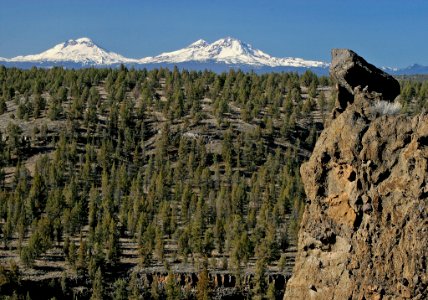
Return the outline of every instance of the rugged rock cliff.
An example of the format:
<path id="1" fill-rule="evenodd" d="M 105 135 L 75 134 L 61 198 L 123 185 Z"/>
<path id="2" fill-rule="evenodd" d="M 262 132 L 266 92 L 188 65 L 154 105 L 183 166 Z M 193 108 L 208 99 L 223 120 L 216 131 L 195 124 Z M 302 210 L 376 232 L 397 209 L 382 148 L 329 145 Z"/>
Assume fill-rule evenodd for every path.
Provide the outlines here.
<path id="1" fill-rule="evenodd" d="M 309 161 L 302 165 L 301 173 L 308 199 L 300 229 L 298 252 L 293 276 L 287 284 L 285 299 L 426 299 L 428 295 L 427 255 L 428 251 L 428 114 L 411 118 L 395 114 L 395 105 L 383 100 L 392 101 L 399 92 L 396 88 L 398 84 L 386 74 L 366 62 L 349 50 L 333 50 L 332 77 L 336 79 L 339 99 L 334 118 L 329 127 L 322 132 Z M 351 83 L 346 74 L 354 73 Z M 383 88 L 385 83 L 390 86 L 390 90 Z M 362 84 L 358 88 L 358 76 Z"/>

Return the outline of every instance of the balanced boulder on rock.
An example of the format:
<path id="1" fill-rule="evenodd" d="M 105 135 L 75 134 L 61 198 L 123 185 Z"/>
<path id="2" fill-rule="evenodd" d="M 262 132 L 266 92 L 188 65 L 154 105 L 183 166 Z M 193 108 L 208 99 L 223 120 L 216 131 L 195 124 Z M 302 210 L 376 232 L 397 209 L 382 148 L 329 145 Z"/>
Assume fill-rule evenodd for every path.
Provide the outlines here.
<path id="1" fill-rule="evenodd" d="M 382 100 L 393 101 L 400 93 L 400 85 L 396 79 L 368 62 L 351 50 L 347 49 L 332 49 L 332 60 L 330 68 L 330 73 L 337 86 L 338 94 L 336 103 L 336 107 L 333 113 L 333 118 L 335 118 L 346 109 L 348 103 L 353 103 L 354 95 L 354 89 L 359 86 L 369 92 L 375 92 L 381 94 Z"/>

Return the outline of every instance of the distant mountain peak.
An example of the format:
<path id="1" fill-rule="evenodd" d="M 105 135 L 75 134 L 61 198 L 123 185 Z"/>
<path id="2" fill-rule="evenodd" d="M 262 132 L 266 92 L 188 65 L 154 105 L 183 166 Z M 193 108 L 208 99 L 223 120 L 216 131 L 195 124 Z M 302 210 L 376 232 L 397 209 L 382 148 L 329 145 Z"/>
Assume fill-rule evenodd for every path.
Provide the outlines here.
<path id="1" fill-rule="evenodd" d="M 414 68 L 425 67 L 420 64 L 416 63 L 415 63 L 411 65 L 410 64 L 409 68 Z"/>
<path id="2" fill-rule="evenodd" d="M 70 62 L 79 63 L 83 65 L 106 65 L 118 63 L 136 62 L 136 60 L 126 58 L 116 53 L 107 51 L 95 44 L 90 38 L 84 37 L 76 39 L 71 39 L 63 43 L 58 44 L 51 48 L 43 52 L 38 54 L 14 57 L 9 61 L 16 62 Z"/>
<path id="3" fill-rule="evenodd" d="M 154 57 L 147 57 L 140 60 L 141 63 L 168 63 L 170 64 L 188 62 L 206 62 L 219 63 L 233 65 L 247 65 L 257 67 L 303 67 L 307 68 L 314 67 L 328 67 L 327 63 L 316 61 L 309 61 L 298 58 L 277 58 L 269 55 L 260 50 L 256 49 L 251 45 L 243 42 L 239 39 L 228 36 L 217 40 L 210 44 L 204 40 L 200 39 L 186 47 L 175 51 L 162 53 Z"/>

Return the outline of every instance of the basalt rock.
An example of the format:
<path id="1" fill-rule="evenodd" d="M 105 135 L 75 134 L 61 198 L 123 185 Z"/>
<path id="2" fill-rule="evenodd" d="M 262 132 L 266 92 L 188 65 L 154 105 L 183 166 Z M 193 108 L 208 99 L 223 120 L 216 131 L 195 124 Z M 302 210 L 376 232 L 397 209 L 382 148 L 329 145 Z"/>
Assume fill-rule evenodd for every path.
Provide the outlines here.
<path id="1" fill-rule="evenodd" d="M 388 74 L 367 62 L 361 57 L 351 50 L 345 49 L 332 49 L 332 62 L 330 68 L 330 73 L 337 86 L 338 95 L 336 103 L 336 107 L 333 113 L 334 118 L 345 110 L 348 104 L 353 102 L 354 98 L 354 89 L 358 86 L 370 92 L 375 92 L 380 94 L 383 100 L 392 101 L 400 94 L 400 87 L 398 81 Z"/>
<path id="2" fill-rule="evenodd" d="M 353 99 L 322 133 L 308 162 L 303 164 L 300 171 L 307 196 L 307 201 L 298 238 L 298 250 L 293 275 L 287 284 L 285 299 L 428 299 L 428 289 L 428 114 L 412 117 L 385 114 L 388 110 L 380 109 L 383 99 L 392 99 L 397 92 L 377 88 L 376 92 L 354 88 L 352 92 Z M 361 85 L 372 80 L 365 77 L 359 79 L 364 83 L 359 85 L 357 77 L 348 86 Z M 342 64 L 346 62 L 335 61 L 332 67 Z M 341 55 L 333 55 L 337 61 Z"/>

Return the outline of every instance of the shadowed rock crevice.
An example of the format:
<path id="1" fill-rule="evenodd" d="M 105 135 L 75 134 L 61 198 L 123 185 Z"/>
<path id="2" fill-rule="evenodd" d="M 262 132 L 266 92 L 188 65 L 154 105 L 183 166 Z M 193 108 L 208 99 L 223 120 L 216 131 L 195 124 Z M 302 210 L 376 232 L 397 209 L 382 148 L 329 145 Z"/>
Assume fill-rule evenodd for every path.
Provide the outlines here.
<path id="1" fill-rule="evenodd" d="M 320 136 L 310 159 L 301 166 L 301 174 L 308 199 L 299 233 L 299 244 L 293 276 L 287 284 L 285 299 L 425 299 L 428 294 L 428 278 L 426 267 L 428 248 L 428 204 L 426 200 L 428 189 L 428 149 L 426 141 L 428 134 L 428 115 L 424 114 L 411 118 L 405 116 L 380 113 L 374 106 L 380 101 L 392 101 L 399 93 L 399 86 L 395 79 L 368 63 L 352 51 L 339 49 L 333 51 L 332 76 L 336 81 L 339 92 L 338 105 L 335 110 L 335 118 Z"/>

